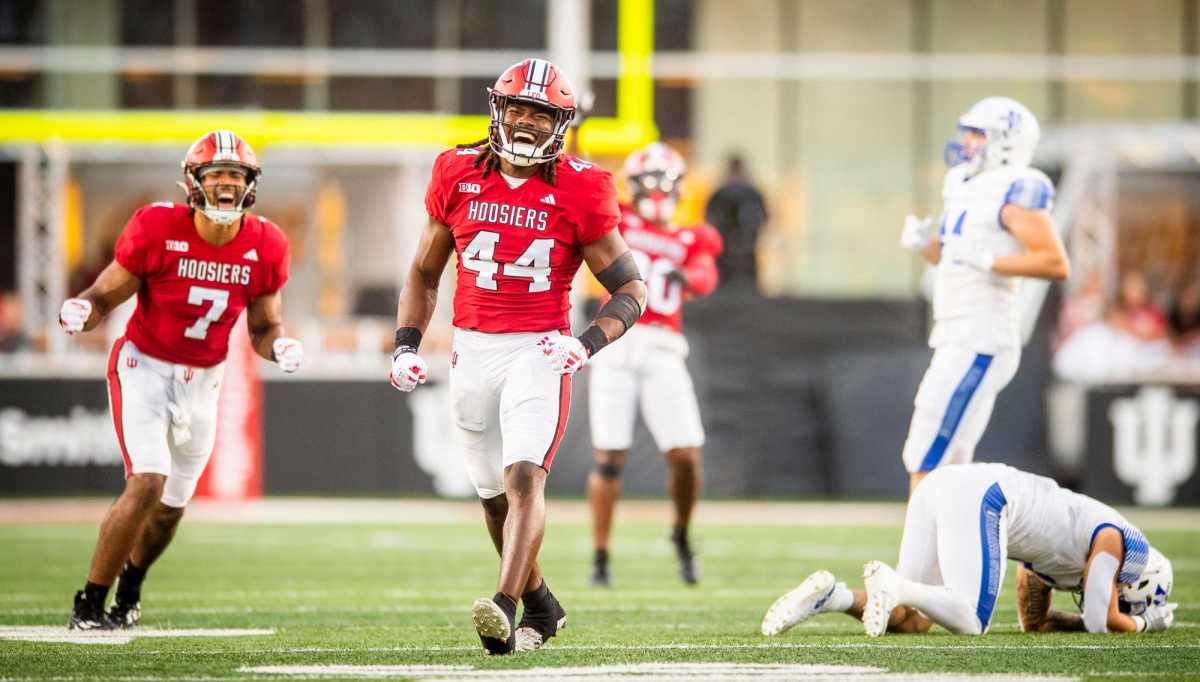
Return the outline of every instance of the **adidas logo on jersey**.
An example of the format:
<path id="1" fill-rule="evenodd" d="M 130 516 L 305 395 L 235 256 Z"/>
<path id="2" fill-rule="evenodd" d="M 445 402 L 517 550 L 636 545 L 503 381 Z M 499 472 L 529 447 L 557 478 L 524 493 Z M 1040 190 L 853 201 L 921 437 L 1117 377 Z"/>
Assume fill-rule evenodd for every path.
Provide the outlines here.
<path id="1" fill-rule="evenodd" d="M 539 200 L 541 202 L 550 205 L 556 205 L 555 198 L 553 194 L 548 194 Z"/>
<path id="2" fill-rule="evenodd" d="M 242 257 L 245 260 L 256 262 L 259 260 L 255 248 L 251 248 L 251 249 L 244 253 Z"/>

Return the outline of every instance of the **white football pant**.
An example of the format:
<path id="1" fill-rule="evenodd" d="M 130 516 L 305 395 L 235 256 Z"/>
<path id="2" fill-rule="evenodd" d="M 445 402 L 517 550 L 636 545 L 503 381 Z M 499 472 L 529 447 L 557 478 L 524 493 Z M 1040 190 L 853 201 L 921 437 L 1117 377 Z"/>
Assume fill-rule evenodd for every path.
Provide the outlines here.
<path id="1" fill-rule="evenodd" d="M 672 330 L 652 325 L 636 325 L 589 361 L 589 415 L 593 447 L 606 450 L 627 450 L 632 446 L 636 416 L 639 409 L 659 449 L 664 452 L 678 448 L 701 447 L 705 437 L 694 387 L 685 362 L 688 351 L 686 338 Z"/>
<path id="2" fill-rule="evenodd" d="M 209 368 L 197 368 L 166 362 L 142 353 L 132 342 L 120 337 L 114 344 L 110 353 L 107 377 L 111 412 L 124 459 L 126 475 L 151 473 L 167 476 L 162 504 L 182 509 L 189 502 L 211 455 L 215 443 L 219 394 L 224 370 L 224 362 Z"/>
<path id="3" fill-rule="evenodd" d="M 992 355 L 978 353 L 953 345 L 943 345 L 935 349 L 930 365 L 921 382 L 914 401 L 914 410 L 902 455 L 904 465 L 909 473 L 930 471 L 943 464 L 972 462 L 977 445 L 986 429 L 998 394 L 1013 378 L 1019 365 L 1020 353 L 1019 348 L 1003 349 Z"/>
<path id="4" fill-rule="evenodd" d="M 536 343 L 543 337 L 557 332 L 518 333 L 487 333 L 455 329 L 450 374 L 451 407 L 468 473 L 480 498 L 491 499 L 505 492 L 504 469 L 519 461 L 532 462 L 548 472 L 565 430 L 570 408 L 570 376 L 553 372 Z"/>
<path id="5" fill-rule="evenodd" d="M 1008 552 L 1007 543 L 1008 509 L 1004 492 L 990 472 L 952 465 L 936 469 L 918 485 L 908 506 L 896 573 L 900 578 L 899 603 L 917 608 L 935 622 L 958 634 L 981 634 L 987 631 L 1004 577 Z"/>

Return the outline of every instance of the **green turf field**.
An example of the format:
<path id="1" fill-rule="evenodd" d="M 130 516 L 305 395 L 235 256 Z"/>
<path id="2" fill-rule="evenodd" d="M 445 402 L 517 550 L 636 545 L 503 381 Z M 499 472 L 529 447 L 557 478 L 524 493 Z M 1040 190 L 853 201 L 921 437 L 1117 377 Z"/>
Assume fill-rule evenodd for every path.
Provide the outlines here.
<path id="1" fill-rule="evenodd" d="M 484 657 L 469 620 L 472 600 L 493 594 L 497 563 L 481 525 L 464 521 L 405 523 L 383 517 L 378 524 L 341 523 L 237 524 L 185 521 L 176 542 L 149 575 L 143 594 L 144 629 L 248 628 L 274 631 L 253 636 L 142 637 L 122 644 L 82 644 L 0 640 L 0 680 L 187 679 L 329 679 L 315 670 L 296 676 L 245 670 L 263 666 L 393 666 L 388 668 L 342 669 L 343 673 L 414 679 L 591 679 L 802 679 L 809 677 L 904 679 L 903 673 L 1043 675 L 1085 679 L 1175 679 L 1200 677 L 1200 524 L 1173 523 L 1175 530 L 1145 529 L 1152 542 L 1174 560 L 1178 609 L 1174 629 L 1157 635 L 1022 635 L 1017 629 L 1011 564 L 990 633 L 982 638 L 955 637 L 937 629 L 930 635 L 867 640 L 858 623 L 838 614 L 821 616 L 775 639 L 757 633 L 766 606 L 810 572 L 823 566 L 858 587 L 862 562 L 875 557 L 895 562 L 898 527 L 786 525 L 748 522 L 701 525 L 694 533 L 705 571 L 699 590 L 679 584 L 665 528 L 659 523 L 627 520 L 618 527 L 613 548 L 613 590 L 588 588 L 589 534 L 578 515 L 555 523 L 554 506 L 571 503 L 553 502 L 541 561 L 549 582 L 568 612 L 568 628 L 539 652 L 500 658 Z M 9 524 L 0 524 L 0 626 L 59 626 L 64 633 L 71 597 L 82 581 L 96 534 L 95 524 Z"/>

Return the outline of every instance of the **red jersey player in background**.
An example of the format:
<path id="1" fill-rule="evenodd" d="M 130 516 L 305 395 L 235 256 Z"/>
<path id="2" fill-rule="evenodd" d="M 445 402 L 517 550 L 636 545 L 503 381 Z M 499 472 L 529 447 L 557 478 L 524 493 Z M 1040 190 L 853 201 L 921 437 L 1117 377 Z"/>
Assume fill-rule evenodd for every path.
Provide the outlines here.
<path id="1" fill-rule="evenodd" d="M 458 255 L 450 378 L 451 407 L 468 471 L 483 505 L 486 526 L 502 562 L 495 596 L 476 600 L 472 609 L 474 624 L 485 650 L 493 655 L 538 648 L 565 624 L 565 613 L 543 579 L 536 561 L 545 526 L 544 483 L 568 420 L 571 375 L 639 319 L 646 291 L 631 253 L 617 230 L 620 215 L 612 176 L 607 171 L 562 153 L 563 137 L 576 109 L 575 97 L 567 78 L 548 61 L 530 58 L 507 69 L 489 91 L 492 121 L 486 139 L 443 152 L 436 160 L 425 201 L 429 217 L 398 303 L 398 329 L 390 379 L 397 389 L 409 392 L 426 379 L 426 364 L 416 353 L 435 306 L 439 280 L 452 252 Z M 583 261 L 613 296 L 582 335 L 571 337 L 568 320 L 570 283 Z M 518 598 L 525 604 L 520 624 L 514 624 Z"/>
<path id="2" fill-rule="evenodd" d="M 288 242 L 282 231 L 268 220 L 243 212 L 253 204 L 260 169 L 251 146 L 230 131 L 218 130 L 203 136 L 192 145 L 182 163 L 187 204 L 159 202 L 137 210 L 119 236 L 113 260 L 86 291 L 62 304 L 60 323 L 69 335 L 96 327 L 107 313 L 136 293 L 137 306 L 123 337 L 114 343 L 107 366 L 110 404 L 125 466 L 125 489 L 104 517 L 84 589 L 76 593 L 70 629 L 107 629 L 136 626 L 140 618 L 140 587 L 147 570 L 169 544 L 211 454 L 216 438 L 217 401 L 232 328 L 244 309 L 254 351 L 292 373 L 304 357 L 300 342 L 284 337 L 280 291 L 288 277 Z M 103 602 L 121 572 L 112 607 L 105 613 Z"/>
<path id="3" fill-rule="evenodd" d="M 674 523 L 671 537 L 678 558 L 681 578 L 687 585 L 698 583 L 699 573 L 688 538 L 688 527 L 701 482 L 700 448 L 705 439 L 695 392 L 685 361 L 689 347 L 681 331 L 681 308 L 685 298 L 708 295 L 715 289 L 718 277 L 715 259 L 722 251 L 721 235 L 708 224 L 685 229 L 671 223 L 685 170 L 683 158 L 666 144 L 654 143 L 628 156 L 623 171 L 630 187 L 632 206 L 623 208 L 620 231 L 633 252 L 648 289 L 646 308 L 637 327 L 590 365 L 589 390 L 590 423 L 596 464 L 588 479 L 587 490 L 592 512 L 594 544 L 593 586 L 609 586 L 608 547 L 614 509 L 620 490 L 620 476 L 633 435 L 638 407 L 668 465 L 668 489 L 674 504 Z"/>

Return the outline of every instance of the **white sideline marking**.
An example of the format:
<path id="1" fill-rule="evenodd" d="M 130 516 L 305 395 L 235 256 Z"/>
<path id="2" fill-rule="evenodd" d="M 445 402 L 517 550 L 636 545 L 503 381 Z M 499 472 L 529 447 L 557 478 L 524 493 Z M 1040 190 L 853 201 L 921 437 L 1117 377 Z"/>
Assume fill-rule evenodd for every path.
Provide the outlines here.
<path id="1" fill-rule="evenodd" d="M 640 664 L 507 670 L 477 670 L 468 666 L 390 665 L 285 665 L 240 667 L 237 672 L 308 677 L 347 677 L 367 679 L 399 677 L 427 682 L 447 682 L 460 679 L 517 680 L 537 682 L 550 682 L 558 680 L 587 680 L 591 682 L 630 682 L 717 680 L 783 682 L 797 679 L 840 682 L 850 675 L 856 680 L 888 682 L 918 681 L 932 679 L 962 679 L 964 675 L 952 673 L 891 673 L 881 667 L 792 664 L 696 663 L 645 663 Z M 1062 681 L 1078 679 L 1073 677 L 1001 674 L 997 675 L 970 675 L 965 677 L 996 682 L 1021 680 Z"/>
<path id="2" fill-rule="evenodd" d="M 0 639 L 39 642 L 68 643 L 94 645 L 120 645 L 127 644 L 135 638 L 216 637 L 260 636 L 276 634 L 273 629 L 163 629 L 141 628 L 113 631 L 89 631 L 69 630 L 64 626 L 0 626 Z"/>

